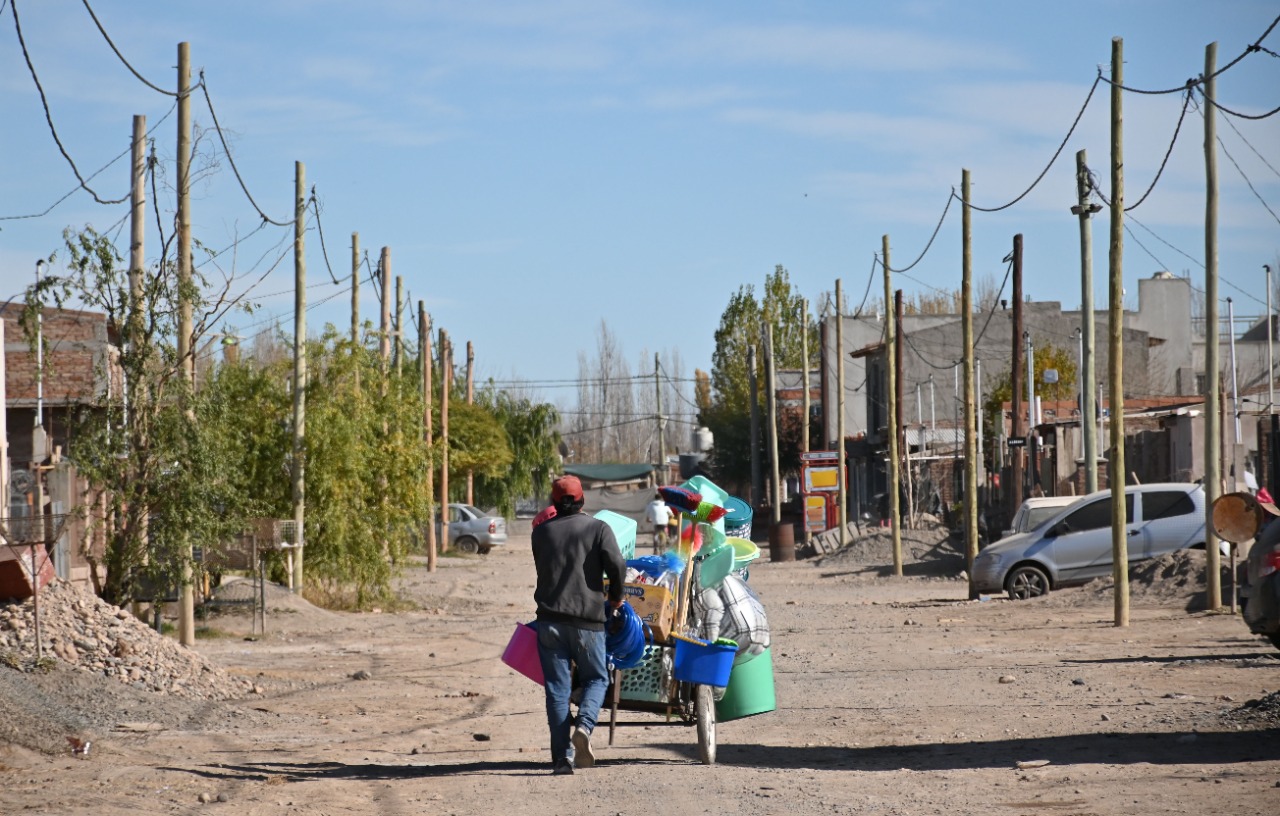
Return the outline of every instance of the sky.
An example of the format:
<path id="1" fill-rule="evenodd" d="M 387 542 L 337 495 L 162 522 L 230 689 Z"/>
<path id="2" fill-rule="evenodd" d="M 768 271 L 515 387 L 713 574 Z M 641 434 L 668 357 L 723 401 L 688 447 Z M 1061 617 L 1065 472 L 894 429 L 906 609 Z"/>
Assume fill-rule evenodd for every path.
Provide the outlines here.
<path id="1" fill-rule="evenodd" d="M 160 159 L 171 164 L 177 140 L 173 99 L 139 80 L 174 91 L 178 42 L 186 42 L 231 152 L 227 161 L 203 93 L 192 102 L 204 169 L 192 193 L 193 234 L 204 246 L 228 250 L 200 269 L 248 294 L 258 311 L 232 316 L 218 330 L 248 334 L 278 317 L 292 331 L 292 230 L 260 223 L 291 218 L 295 162 L 302 162 L 321 206 L 306 235 L 310 329 L 350 325 L 351 233 L 373 262 L 389 246 L 393 275 L 403 276 L 412 315 L 419 301 L 456 344 L 474 343 L 479 380 L 522 381 L 551 402 L 570 398 L 555 380 L 577 378 L 580 354 L 592 359 L 604 324 L 637 374 L 652 370 L 653 353 L 679 358 L 682 376 L 710 367 L 716 328 L 732 294 L 784 265 L 796 290 L 816 304 L 840 279 L 850 308 L 871 310 L 885 288 L 873 259 L 888 234 L 895 285 L 910 297 L 961 287 L 961 207 L 950 198 L 969 169 L 974 207 L 972 222 L 974 282 L 1000 286 L 1015 232 L 1024 235 L 1024 292 L 1074 310 L 1082 302 L 1074 154 L 1084 148 L 1105 194 L 1110 195 L 1110 86 L 1094 79 L 1110 75 L 1112 37 L 1123 37 L 1125 86 L 1143 91 L 1177 88 L 1204 71 L 1206 45 L 1216 40 L 1221 68 L 1271 27 L 1280 9 L 1269 0 L 1084 0 L 1074 3 L 982 2 L 686 2 L 331 0 L 92 0 L 88 2 L 123 58 L 115 55 L 82 0 L 0 0 L 0 302 L 34 282 L 35 261 L 58 251 L 54 272 L 66 259 L 61 232 L 91 224 L 128 255 L 128 204 L 101 205 L 81 190 L 52 133 L 104 200 L 127 196 L 132 115 L 146 114 Z M 1137 202 L 1172 149 L 1155 189 L 1128 217 L 1122 266 L 1127 296 L 1159 269 L 1204 282 L 1206 186 L 1202 114 L 1192 105 L 1174 142 L 1183 95 L 1123 93 L 1125 202 Z M 1280 271 L 1280 114 L 1257 121 L 1218 115 L 1220 295 L 1234 298 L 1237 316 L 1265 313 L 1265 263 Z M 1217 79 L 1218 104 L 1256 117 L 1280 106 L 1280 28 Z M 1093 218 L 1095 305 L 1107 306 L 1108 212 Z M 31 63 L 46 95 L 51 128 L 15 30 L 15 9 Z M 160 189 L 165 235 L 172 230 L 171 168 Z M 362 285 L 362 317 L 378 322 L 374 288 Z M 148 258 L 157 256 L 161 239 L 153 213 L 146 226 Z"/>

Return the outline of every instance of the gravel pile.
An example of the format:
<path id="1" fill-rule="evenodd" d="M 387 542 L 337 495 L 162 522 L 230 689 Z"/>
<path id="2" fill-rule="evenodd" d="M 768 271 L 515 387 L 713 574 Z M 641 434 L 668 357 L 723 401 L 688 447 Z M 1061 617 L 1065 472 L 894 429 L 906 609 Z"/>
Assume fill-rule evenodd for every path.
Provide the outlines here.
<path id="1" fill-rule="evenodd" d="M 163 637 L 124 610 L 66 582 L 54 581 L 39 592 L 40 624 L 43 655 L 81 671 L 113 679 L 140 690 L 198 700 L 219 700 L 242 696 L 254 690 L 251 681 L 232 676 L 170 638 Z M 0 671 L 11 669 L 31 671 L 37 668 L 36 655 L 34 607 L 32 598 L 22 602 L 0 605 Z"/>
<path id="2" fill-rule="evenodd" d="M 1239 725 L 1280 727 L 1280 690 L 1266 695 L 1258 699 L 1252 699 L 1234 708 L 1226 710 L 1221 714 L 1221 719 L 1227 722 Z"/>

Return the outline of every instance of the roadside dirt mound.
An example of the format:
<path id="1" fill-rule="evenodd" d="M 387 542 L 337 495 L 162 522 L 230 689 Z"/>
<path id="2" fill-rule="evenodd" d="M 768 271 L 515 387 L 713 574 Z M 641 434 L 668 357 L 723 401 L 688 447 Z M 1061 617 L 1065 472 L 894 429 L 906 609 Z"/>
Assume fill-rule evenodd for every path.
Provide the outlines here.
<path id="1" fill-rule="evenodd" d="M 128 612 L 70 584 L 56 580 L 39 592 L 40 651 L 37 655 L 35 611 L 32 599 L 0 606 L 0 739 L 44 751 L 68 750 L 62 735 L 112 727 L 132 721 L 173 726 L 220 701 L 245 696 L 256 690 L 251 680 L 231 675 L 198 654 L 155 632 Z M 192 706 L 202 700 L 209 706 Z"/>
<path id="2" fill-rule="evenodd" d="M 1201 550 L 1181 550 L 1132 565 L 1129 575 L 1130 600 L 1150 605 L 1174 605 L 1192 611 L 1205 609 L 1207 588 L 1205 553 Z M 1095 579 L 1077 589 L 1068 589 L 1051 593 L 1050 598 L 1060 605 L 1090 605 L 1104 601 L 1114 594 L 1114 582 L 1110 577 Z M 1223 591 L 1228 591 L 1224 580 Z"/>
<path id="3" fill-rule="evenodd" d="M 947 526 L 927 518 L 918 530 L 901 529 L 902 557 L 905 575 L 956 577 L 964 570 L 964 555 L 951 536 Z M 838 532 L 833 536 L 831 531 L 824 533 L 826 545 L 837 549 L 818 558 L 814 563 L 820 567 L 839 567 L 872 569 L 878 574 L 888 574 L 892 571 L 893 559 L 892 533 L 889 528 L 866 528 L 860 533 L 851 525 L 849 529 L 850 542 L 843 547 L 839 547 Z"/>

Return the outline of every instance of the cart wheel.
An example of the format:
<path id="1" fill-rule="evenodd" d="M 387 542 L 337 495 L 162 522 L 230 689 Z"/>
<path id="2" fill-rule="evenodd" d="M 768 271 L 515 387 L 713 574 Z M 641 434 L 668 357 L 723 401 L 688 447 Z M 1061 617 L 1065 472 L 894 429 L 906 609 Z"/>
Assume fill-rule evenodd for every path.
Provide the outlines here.
<path id="1" fill-rule="evenodd" d="M 714 765 L 716 758 L 716 723 L 714 702 L 712 688 L 706 685 L 697 685 L 695 694 L 699 760 L 706 765 Z"/>

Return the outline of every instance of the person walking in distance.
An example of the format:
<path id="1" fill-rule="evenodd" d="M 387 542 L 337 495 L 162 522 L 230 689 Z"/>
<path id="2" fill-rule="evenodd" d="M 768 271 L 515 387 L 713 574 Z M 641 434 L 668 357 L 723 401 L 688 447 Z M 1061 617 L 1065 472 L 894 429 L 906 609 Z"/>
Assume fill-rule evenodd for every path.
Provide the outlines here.
<path id="1" fill-rule="evenodd" d="M 654 553 L 659 554 L 667 542 L 667 528 L 673 514 L 671 510 L 659 494 L 655 494 L 654 499 L 645 506 L 645 519 L 652 525 Z"/>
<path id="2" fill-rule="evenodd" d="M 607 606 L 610 614 L 622 606 L 625 562 L 609 525 L 582 512 L 584 501 L 581 483 L 576 476 L 563 476 L 552 484 L 552 503 L 557 513 L 532 531 L 532 549 L 537 575 L 534 597 L 537 607 L 539 657 L 545 678 L 544 688 L 554 774 L 573 774 L 574 767 L 587 768 L 596 763 L 590 742 L 608 684 L 605 626 L 607 622 L 604 577 L 609 579 Z M 582 690 L 575 722 L 570 709 L 570 697 L 575 685 Z"/>

